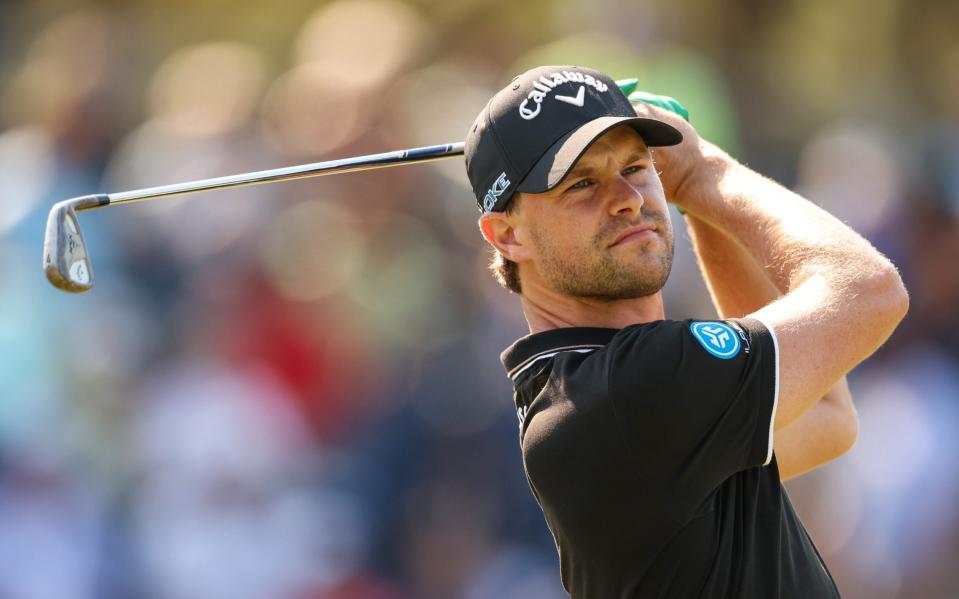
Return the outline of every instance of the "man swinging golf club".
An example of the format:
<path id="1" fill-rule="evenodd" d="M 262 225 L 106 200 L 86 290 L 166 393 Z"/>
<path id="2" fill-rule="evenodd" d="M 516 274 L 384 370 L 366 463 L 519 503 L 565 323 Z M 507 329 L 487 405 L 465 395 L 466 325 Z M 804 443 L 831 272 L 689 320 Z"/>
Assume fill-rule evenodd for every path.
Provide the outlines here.
<path id="1" fill-rule="evenodd" d="M 496 251 L 492 267 L 499 282 L 519 295 L 531 333 L 506 349 L 501 358 L 514 385 L 523 460 L 529 483 L 557 543 L 563 584 L 574 599 L 686 598 L 837 598 L 835 583 L 789 502 L 781 481 L 814 468 L 846 452 L 856 440 L 858 423 L 844 375 L 883 344 L 907 312 L 908 297 L 896 268 L 862 237 L 811 203 L 735 161 L 670 111 L 630 103 L 607 75 L 575 66 L 546 66 L 523 73 L 491 99 L 469 131 L 465 148 L 467 171 L 480 210 L 479 229 Z M 661 290 L 670 272 L 674 244 L 667 203 L 683 210 L 703 274 L 722 321 L 665 321 Z"/>

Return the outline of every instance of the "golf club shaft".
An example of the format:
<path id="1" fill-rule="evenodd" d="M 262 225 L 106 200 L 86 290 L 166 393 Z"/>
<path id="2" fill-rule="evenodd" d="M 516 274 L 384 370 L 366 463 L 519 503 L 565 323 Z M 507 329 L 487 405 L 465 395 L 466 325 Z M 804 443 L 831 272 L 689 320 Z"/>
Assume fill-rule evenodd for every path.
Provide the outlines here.
<path id="1" fill-rule="evenodd" d="M 349 172 L 376 169 L 415 163 L 439 160 L 464 155 L 464 142 L 422 147 L 383 153 L 273 169 L 133 190 L 101 195 L 108 200 L 76 206 L 77 211 L 88 210 L 114 204 L 128 203 L 195 192 L 229 188 Z"/>
<path id="2" fill-rule="evenodd" d="M 109 205 L 128 203 L 197 192 L 306 178 L 325 175 L 383 168 L 421 162 L 432 161 L 464 155 L 464 141 L 441 145 L 429 146 L 397 151 L 301 165 L 153 187 L 129 191 L 85 196 L 73 205 L 76 211 L 90 210 Z M 621 91 L 627 96 L 636 89 L 638 79 L 622 79 L 616 82 Z"/>

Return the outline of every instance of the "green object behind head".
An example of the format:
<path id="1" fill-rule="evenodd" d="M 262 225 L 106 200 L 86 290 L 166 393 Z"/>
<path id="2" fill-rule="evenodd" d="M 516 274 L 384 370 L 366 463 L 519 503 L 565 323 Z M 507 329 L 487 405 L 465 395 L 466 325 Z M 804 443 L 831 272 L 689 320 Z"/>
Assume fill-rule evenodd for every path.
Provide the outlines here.
<path id="1" fill-rule="evenodd" d="M 688 122 L 689 120 L 689 112 L 682 104 L 672 97 L 662 95 L 658 95 L 643 91 L 634 91 L 628 94 L 628 99 L 633 102 L 641 102 L 669 110 L 680 116 Z"/>
<path id="2" fill-rule="evenodd" d="M 625 95 L 628 97 L 634 92 L 638 84 L 638 79 L 634 78 L 628 79 L 620 79 L 615 81 L 617 85 L 623 93 Z"/>
<path id="3" fill-rule="evenodd" d="M 688 122 L 689 120 L 689 112 L 683 105 L 674 98 L 663 95 L 658 95 L 635 89 L 638 85 L 638 79 L 634 78 L 616 80 L 616 84 L 631 102 L 641 102 L 662 108 L 670 111 L 680 116 Z"/>

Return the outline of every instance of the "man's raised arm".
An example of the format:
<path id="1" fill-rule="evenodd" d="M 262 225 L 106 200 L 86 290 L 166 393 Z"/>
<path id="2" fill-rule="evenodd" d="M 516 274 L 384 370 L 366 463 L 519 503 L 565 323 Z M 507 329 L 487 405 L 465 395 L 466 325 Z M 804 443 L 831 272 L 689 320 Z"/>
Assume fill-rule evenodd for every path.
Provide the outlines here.
<path id="1" fill-rule="evenodd" d="M 774 287 L 763 270 L 735 240 L 688 213 L 686 219 L 690 236 L 702 272 L 720 318 L 739 318 L 756 311 L 779 298 L 783 293 Z M 777 429 L 774 438 L 775 453 L 781 480 L 786 480 L 812 470 L 829 461 L 839 457 L 852 447 L 858 435 L 858 416 L 844 376 L 825 395 L 800 417 L 788 426 Z"/>
<path id="2" fill-rule="evenodd" d="M 826 212 L 791 191 L 741 165 L 716 146 L 701 140 L 689 126 L 682 129 L 687 138 L 682 146 L 654 152 L 658 167 L 670 173 L 663 177 L 667 199 L 737 243 L 763 271 L 771 284 L 783 293 L 782 297 L 748 314 L 769 326 L 776 336 L 780 357 L 779 400 L 775 425 L 777 429 L 792 423 L 823 397 L 850 369 L 874 352 L 887 339 L 908 310 L 908 296 L 897 269 L 865 239 Z M 637 113 L 646 110 L 671 123 L 677 122 L 669 112 L 639 107 Z"/>

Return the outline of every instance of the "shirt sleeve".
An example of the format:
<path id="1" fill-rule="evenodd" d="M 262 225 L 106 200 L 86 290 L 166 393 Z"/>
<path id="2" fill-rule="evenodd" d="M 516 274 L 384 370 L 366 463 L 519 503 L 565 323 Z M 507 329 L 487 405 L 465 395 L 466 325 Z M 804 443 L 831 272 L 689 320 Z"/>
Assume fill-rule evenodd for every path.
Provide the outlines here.
<path id="1" fill-rule="evenodd" d="M 773 426 L 778 395 L 778 349 L 773 331 L 755 318 L 723 321 L 667 321 L 624 328 L 609 344 L 609 391 L 613 409 L 627 443 L 644 475 L 673 478 L 680 487 L 698 495 L 710 491 L 736 472 L 771 463 L 773 450 Z"/>

